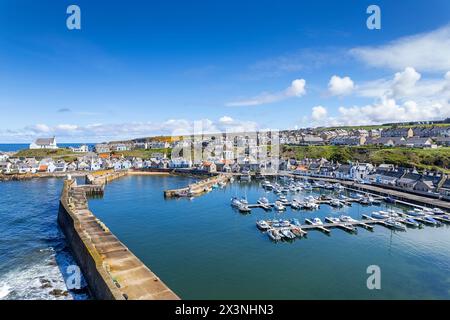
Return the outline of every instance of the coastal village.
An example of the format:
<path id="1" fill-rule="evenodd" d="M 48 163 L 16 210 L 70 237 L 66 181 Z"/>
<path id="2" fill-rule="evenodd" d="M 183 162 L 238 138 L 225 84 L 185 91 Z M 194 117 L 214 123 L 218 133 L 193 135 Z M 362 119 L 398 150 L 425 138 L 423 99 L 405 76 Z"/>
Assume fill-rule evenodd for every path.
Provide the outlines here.
<path id="1" fill-rule="evenodd" d="M 5 179 L 10 176 L 41 174 L 66 174 L 72 172 L 81 172 L 113 169 L 115 171 L 130 170 L 169 171 L 173 170 L 212 175 L 220 172 L 245 176 L 259 176 L 272 175 L 281 171 L 303 176 L 332 178 L 401 189 L 409 192 L 433 196 L 450 200 L 450 178 L 445 172 L 436 170 L 419 170 L 413 167 L 401 167 L 390 163 L 374 164 L 355 161 L 341 162 L 323 158 L 307 158 L 299 159 L 284 157 L 271 158 L 261 157 L 261 153 L 267 153 L 267 147 L 275 143 L 270 135 L 253 134 L 235 134 L 231 135 L 219 134 L 203 135 L 199 137 L 190 137 L 162 139 L 145 138 L 128 141 L 97 144 L 93 146 L 79 145 L 65 149 L 70 153 L 70 157 L 60 157 L 52 156 L 52 151 L 62 150 L 57 146 L 56 138 L 40 138 L 30 144 L 29 151 L 40 150 L 47 150 L 48 156 L 21 156 L 13 152 L 0 152 L 0 175 Z M 356 129 L 348 130 L 340 128 L 323 130 L 315 129 L 307 129 L 284 131 L 279 132 L 277 138 L 281 146 L 361 146 L 374 145 L 388 148 L 393 147 L 423 149 L 438 149 L 450 146 L 450 126 L 431 126 L 394 127 L 386 129 Z M 200 157 L 197 161 L 182 155 L 175 156 L 169 152 L 177 148 L 182 150 L 193 145 L 209 150 L 208 157 Z M 146 151 L 144 158 L 134 155 L 135 151 Z"/>

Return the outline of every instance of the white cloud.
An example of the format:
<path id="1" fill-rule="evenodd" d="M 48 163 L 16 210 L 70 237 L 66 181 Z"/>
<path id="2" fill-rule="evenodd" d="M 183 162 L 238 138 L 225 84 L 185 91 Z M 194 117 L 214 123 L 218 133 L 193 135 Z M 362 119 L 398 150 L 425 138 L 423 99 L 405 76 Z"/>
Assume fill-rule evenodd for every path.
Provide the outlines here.
<path id="1" fill-rule="evenodd" d="M 228 116 L 224 116 L 220 118 L 219 121 L 221 123 L 228 124 L 233 123 L 234 120 L 232 120 L 234 119 Z"/>
<path id="2" fill-rule="evenodd" d="M 24 128 L 15 130 L 0 130 L 0 141 L 13 143 L 22 142 L 28 143 L 39 137 L 56 136 L 58 141 L 79 142 L 95 142 L 119 140 L 158 135 L 168 135 L 170 136 L 191 134 L 227 132 L 253 132 L 260 128 L 257 123 L 252 121 L 243 121 L 234 119 L 228 116 L 224 116 L 216 121 L 208 119 L 202 119 L 195 121 L 191 121 L 184 119 L 170 119 L 164 122 L 139 122 L 107 124 L 96 123 L 83 126 L 72 124 L 61 124 L 53 126 L 42 124 L 28 126 Z"/>
<path id="3" fill-rule="evenodd" d="M 238 101 L 226 103 L 225 106 L 254 106 L 282 101 L 283 100 L 294 97 L 300 97 L 306 94 L 306 81 L 303 79 L 297 79 L 292 81 L 291 85 L 283 91 L 276 93 L 264 93 L 250 99 L 246 99 Z"/>
<path id="4" fill-rule="evenodd" d="M 321 106 L 312 108 L 311 116 L 303 119 L 304 124 L 325 125 L 331 125 L 378 124 L 383 123 L 413 121 L 434 120 L 440 120 L 450 117 L 450 72 L 445 73 L 445 76 L 440 78 L 422 79 L 422 75 L 410 66 L 401 72 L 396 73 L 391 79 L 381 79 L 362 84 L 355 89 L 358 95 L 375 98 L 373 103 L 362 106 L 343 106 L 338 109 L 337 115 L 331 116 L 324 112 L 327 110 Z"/>
<path id="5" fill-rule="evenodd" d="M 445 72 L 450 70 L 450 25 L 438 29 L 430 32 L 402 38 L 385 45 L 374 47 L 360 47 L 351 49 L 350 54 L 370 65 L 376 67 L 387 67 L 396 70 L 412 67 L 419 71 L 440 72 Z"/>
<path id="6" fill-rule="evenodd" d="M 311 116 L 312 120 L 316 121 L 320 121 L 326 118 L 328 115 L 327 109 L 322 106 L 316 106 L 312 108 L 312 112 Z"/>
<path id="7" fill-rule="evenodd" d="M 350 77 L 344 77 L 342 78 L 338 76 L 335 75 L 331 77 L 331 78 L 328 85 L 328 89 L 331 95 L 338 96 L 348 95 L 349 94 L 353 91 L 354 87 L 354 83 L 351 79 Z"/>

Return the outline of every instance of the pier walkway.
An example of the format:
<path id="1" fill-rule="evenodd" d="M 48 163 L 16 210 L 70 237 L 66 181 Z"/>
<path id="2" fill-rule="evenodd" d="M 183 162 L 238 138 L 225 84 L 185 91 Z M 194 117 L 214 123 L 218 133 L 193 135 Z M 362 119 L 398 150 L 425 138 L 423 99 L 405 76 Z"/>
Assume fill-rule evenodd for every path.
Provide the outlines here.
<path id="1" fill-rule="evenodd" d="M 77 186 L 76 180 L 65 180 L 60 203 L 60 210 L 58 216 L 58 221 L 64 233 L 92 293 L 98 299 L 127 300 L 154 300 L 165 299 L 176 300 L 180 298 L 173 292 L 118 239 L 89 209 L 86 193 L 86 187 L 102 187 L 98 185 Z M 103 175 L 100 181 L 106 182 L 113 178 L 120 177 L 115 175 L 109 178 Z"/>

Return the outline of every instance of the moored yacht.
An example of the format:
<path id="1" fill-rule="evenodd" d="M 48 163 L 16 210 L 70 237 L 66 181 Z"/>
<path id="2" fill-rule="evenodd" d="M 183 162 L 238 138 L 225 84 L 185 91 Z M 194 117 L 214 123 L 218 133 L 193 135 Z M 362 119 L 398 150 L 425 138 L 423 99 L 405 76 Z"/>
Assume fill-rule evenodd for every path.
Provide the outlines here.
<path id="1" fill-rule="evenodd" d="M 274 229 L 269 229 L 267 233 L 269 237 L 270 238 L 274 241 L 280 241 L 282 237 L 281 236 L 278 230 Z"/>
<path id="2" fill-rule="evenodd" d="M 392 218 L 390 218 L 385 221 L 384 222 L 385 225 L 391 228 L 398 230 L 406 231 L 406 226 Z"/>
<path id="3" fill-rule="evenodd" d="M 283 202 L 277 201 L 276 201 L 274 205 L 274 208 L 278 211 L 282 211 L 286 210 L 286 207 L 281 203 Z"/>
<path id="4" fill-rule="evenodd" d="M 270 229 L 270 225 L 266 222 L 268 221 L 262 220 L 258 220 L 256 223 L 257 227 L 262 230 L 266 230 Z"/>

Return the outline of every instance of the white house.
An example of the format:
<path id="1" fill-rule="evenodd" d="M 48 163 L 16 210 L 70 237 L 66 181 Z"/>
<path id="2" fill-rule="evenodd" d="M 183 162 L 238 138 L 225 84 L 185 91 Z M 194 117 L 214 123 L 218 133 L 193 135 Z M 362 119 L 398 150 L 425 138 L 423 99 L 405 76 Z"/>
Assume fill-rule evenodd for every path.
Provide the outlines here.
<path id="1" fill-rule="evenodd" d="M 0 151 L 0 160 L 1 162 L 6 161 L 7 161 L 9 157 L 8 154 L 2 153 Z"/>
<path id="2" fill-rule="evenodd" d="M 56 138 L 54 137 L 52 138 L 40 138 L 35 141 L 35 142 L 30 144 L 29 149 L 58 149 L 56 142 Z"/>
<path id="3" fill-rule="evenodd" d="M 82 145 L 78 147 L 70 147 L 71 151 L 75 153 L 86 153 L 90 150 L 89 149 L 87 145 Z"/>

